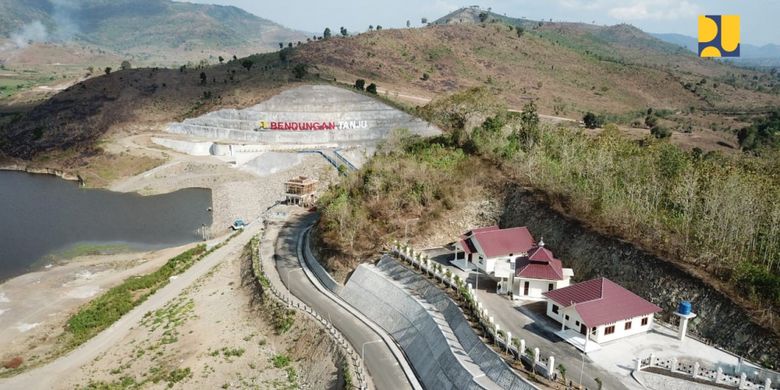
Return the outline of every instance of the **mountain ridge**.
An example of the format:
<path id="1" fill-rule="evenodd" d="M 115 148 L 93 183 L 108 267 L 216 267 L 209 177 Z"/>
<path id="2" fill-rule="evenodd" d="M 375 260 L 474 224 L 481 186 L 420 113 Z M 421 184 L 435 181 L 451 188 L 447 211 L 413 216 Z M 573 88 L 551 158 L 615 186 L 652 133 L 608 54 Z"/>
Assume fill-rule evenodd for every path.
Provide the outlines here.
<path id="1" fill-rule="evenodd" d="M 13 42 L 17 48 L 24 47 L 31 42 L 51 42 L 67 44 L 88 44 L 135 57 L 139 60 L 161 58 L 172 60 L 186 58 L 202 57 L 202 52 L 245 56 L 256 52 L 272 50 L 281 42 L 287 43 L 305 40 L 306 34 L 292 30 L 233 6 L 188 3 L 165 0 L 121 0 L 117 1 L 97 0 L 88 0 L 77 3 L 63 0 L 34 0 L 27 2 L 6 1 L 0 5 L 0 34 Z"/>

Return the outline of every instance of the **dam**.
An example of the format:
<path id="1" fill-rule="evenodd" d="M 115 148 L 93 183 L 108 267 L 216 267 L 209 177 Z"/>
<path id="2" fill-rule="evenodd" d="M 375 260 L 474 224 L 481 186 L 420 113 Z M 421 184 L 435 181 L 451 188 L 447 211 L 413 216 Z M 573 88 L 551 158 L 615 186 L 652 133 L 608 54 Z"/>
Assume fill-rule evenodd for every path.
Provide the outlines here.
<path id="1" fill-rule="evenodd" d="M 285 91 L 259 104 L 243 109 L 224 109 L 168 125 L 166 132 L 195 137 L 223 143 L 255 144 L 275 146 L 281 149 L 335 147 L 346 147 L 358 145 L 374 144 L 386 138 L 396 129 L 406 129 L 412 134 L 423 136 L 433 136 L 442 133 L 437 127 L 381 102 L 375 98 L 346 89 L 328 85 L 306 85 Z"/>

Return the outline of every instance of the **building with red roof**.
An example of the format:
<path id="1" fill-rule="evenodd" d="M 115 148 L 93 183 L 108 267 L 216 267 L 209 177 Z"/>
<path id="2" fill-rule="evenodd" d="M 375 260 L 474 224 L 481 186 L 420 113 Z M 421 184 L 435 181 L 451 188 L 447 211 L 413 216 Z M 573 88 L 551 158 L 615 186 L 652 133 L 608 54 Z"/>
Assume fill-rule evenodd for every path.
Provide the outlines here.
<path id="1" fill-rule="evenodd" d="M 653 315 L 663 309 L 606 278 L 602 277 L 543 293 L 547 300 L 547 315 L 561 323 L 561 332 L 566 332 L 567 328 L 572 329 L 585 336 L 585 344 L 586 350 L 588 339 L 601 343 L 640 333 L 646 332 L 651 329 L 653 322 Z"/>
<path id="2" fill-rule="evenodd" d="M 455 258 L 452 263 L 463 269 L 477 269 L 498 281 L 498 293 L 512 293 L 513 297 L 543 298 L 542 292 L 568 286 L 573 273 L 571 269 L 563 268 L 560 260 L 556 259 L 551 251 L 544 247 L 544 242 L 536 243 L 527 227 L 519 227 L 500 229 L 497 225 L 472 230 L 462 235 L 456 243 Z M 463 257 L 459 256 L 462 251 Z"/>

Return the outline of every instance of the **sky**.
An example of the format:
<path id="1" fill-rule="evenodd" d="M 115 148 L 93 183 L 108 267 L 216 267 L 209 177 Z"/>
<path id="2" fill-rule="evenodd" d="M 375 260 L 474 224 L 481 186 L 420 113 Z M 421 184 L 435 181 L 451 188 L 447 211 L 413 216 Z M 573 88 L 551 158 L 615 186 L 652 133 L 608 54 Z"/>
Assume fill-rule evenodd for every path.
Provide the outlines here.
<path id="1" fill-rule="evenodd" d="M 580 22 L 606 24 L 630 23 L 648 32 L 659 33 L 677 33 L 697 37 L 697 14 L 737 14 L 741 16 L 741 42 L 761 45 L 769 43 L 780 44 L 780 29 L 776 20 L 780 15 L 780 1 L 776 0 L 482 0 L 396 0 L 390 1 L 368 0 L 294 0 L 272 1 L 242 0 L 187 0 L 191 2 L 233 5 L 291 28 L 303 31 L 321 33 L 326 26 L 337 32 L 342 25 L 350 31 L 365 31 L 369 25 L 381 25 L 385 27 L 405 27 L 406 21 L 410 20 L 413 26 L 419 26 L 422 16 L 432 21 L 463 6 L 480 5 L 483 9 L 492 8 L 493 12 L 513 17 L 525 17 L 530 19 Z"/>

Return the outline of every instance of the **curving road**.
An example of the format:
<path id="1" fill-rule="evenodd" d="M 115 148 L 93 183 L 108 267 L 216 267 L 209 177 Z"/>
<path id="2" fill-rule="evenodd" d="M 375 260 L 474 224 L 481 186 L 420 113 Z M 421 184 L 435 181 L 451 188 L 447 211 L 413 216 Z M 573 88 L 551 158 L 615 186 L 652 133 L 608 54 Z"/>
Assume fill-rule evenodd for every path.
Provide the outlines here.
<path id="1" fill-rule="evenodd" d="M 276 268 L 282 281 L 292 294 L 332 322 L 355 348 L 358 352 L 364 354 L 364 362 L 374 385 L 378 389 L 411 389 L 412 386 L 387 345 L 383 341 L 380 336 L 358 318 L 331 299 L 318 291 L 305 275 L 298 261 L 298 238 L 302 232 L 316 220 L 316 213 L 298 216 L 292 215 L 290 221 L 283 226 L 269 225 L 265 235 L 267 240 L 276 240 L 275 247 Z"/>

